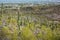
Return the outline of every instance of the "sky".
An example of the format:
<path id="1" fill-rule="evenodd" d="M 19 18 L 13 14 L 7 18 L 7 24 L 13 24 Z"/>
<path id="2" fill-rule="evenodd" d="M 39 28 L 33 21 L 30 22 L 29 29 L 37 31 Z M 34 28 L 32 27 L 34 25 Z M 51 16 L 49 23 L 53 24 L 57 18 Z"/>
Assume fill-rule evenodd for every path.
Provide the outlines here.
<path id="1" fill-rule="evenodd" d="M 49 2 L 47 1 L 54 2 L 60 2 L 60 0 L 0 0 L 0 3 L 19 3 L 30 2 L 35 2 L 33 1 L 38 2 L 45 2 L 43 1 L 47 2 L 45 1 Z"/>

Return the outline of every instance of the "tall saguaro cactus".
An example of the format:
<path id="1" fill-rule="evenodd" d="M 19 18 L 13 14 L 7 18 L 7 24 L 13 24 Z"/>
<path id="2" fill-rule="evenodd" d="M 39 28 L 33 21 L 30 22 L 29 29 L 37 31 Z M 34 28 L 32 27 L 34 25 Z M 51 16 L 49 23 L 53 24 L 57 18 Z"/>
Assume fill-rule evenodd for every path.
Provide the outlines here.
<path id="1" fill-rule="evenodd" d="M 18 7 L 18 11 L 17 15 L 18 13 L 17 17 L 18 15 L 17 24 L 20 31 L 20 29 L 19 18 L 19 9 Z"/>
<path id="2" fill-rule="evenodd" d="M 3 2 L 1 5 L 1 16 L 2 18 L 3 10 Z"/>
<path id="3" fill-rule="evenodd" d="M 1 9 L 0 18 L 1 19 L 3 12 L 3 2 L 1 5 Z"/>

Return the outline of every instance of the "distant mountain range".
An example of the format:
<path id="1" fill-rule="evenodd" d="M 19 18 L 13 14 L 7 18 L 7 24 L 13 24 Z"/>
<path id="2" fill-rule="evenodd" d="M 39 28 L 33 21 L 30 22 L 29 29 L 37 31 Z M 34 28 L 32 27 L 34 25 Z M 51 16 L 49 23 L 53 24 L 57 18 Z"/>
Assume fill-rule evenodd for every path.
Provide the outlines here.
<path id="1" fill-rule="evenodd" d="M 39 4 L 51 4 L 49 3 L 53 4 L 51 3 L 60 4 L 60 2 L 56 2 L 48 1 L 33 1 L 28 3 Z"/>
<path id="2" fill-rule="evenodd" d="M 59 4 L 60 6 L 60 1 L 56 2 L 57 1 L 29 1 L 31 2 L 27 1 L 28 2 L 21 1 L 23 2 L 0 2 L 1 3 L 27 3 L 38 4 Z"/>

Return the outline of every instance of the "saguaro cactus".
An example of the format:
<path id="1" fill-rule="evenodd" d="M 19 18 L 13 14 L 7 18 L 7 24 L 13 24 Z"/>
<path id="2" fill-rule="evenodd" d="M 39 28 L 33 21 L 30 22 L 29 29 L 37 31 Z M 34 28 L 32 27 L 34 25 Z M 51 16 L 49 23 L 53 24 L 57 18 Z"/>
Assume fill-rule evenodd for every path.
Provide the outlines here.
<path id="1" fill-rule="evenodd" d="M 17 24 L 20 31 L 20 29 L 19 18 L 19 7 L 18 10 L 17 15 L 18 13 L 17 17 L 18 15 Z"/>
<path id="2" fill-rule="evenodd" d="M 1 5 L 1 16 L 2 18 L 3 10 L 3 2 Z"/>

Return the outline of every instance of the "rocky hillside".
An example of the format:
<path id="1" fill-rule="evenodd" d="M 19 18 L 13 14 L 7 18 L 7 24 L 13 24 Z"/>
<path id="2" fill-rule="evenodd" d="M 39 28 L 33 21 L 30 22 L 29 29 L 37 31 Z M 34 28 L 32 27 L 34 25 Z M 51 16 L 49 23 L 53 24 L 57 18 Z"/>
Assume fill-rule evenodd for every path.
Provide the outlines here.
<path id="1" fill-rule="evenodd" d="M 49 20 L 52 19 L 50 20 L 60 21 L 60 5 L 54 5 L 56 6 L 52 5 L 54 6 L 42 6 L 44 7 L 39 6 L 29 7 L 25 7 L 21 8 L 21 11 L 24 13 L 29 13 L 32 14 L 30 13 L 40 16 L 44 16 L 48 18 Z"/>

